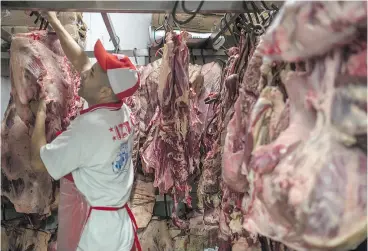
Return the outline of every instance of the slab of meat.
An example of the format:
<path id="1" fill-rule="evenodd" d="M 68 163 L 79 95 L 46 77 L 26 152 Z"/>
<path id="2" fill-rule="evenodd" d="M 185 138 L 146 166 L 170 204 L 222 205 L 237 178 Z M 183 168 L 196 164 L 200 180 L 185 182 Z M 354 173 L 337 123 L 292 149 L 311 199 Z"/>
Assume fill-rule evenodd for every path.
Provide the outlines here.
<path id="1" fill-rule="evenodd" d="M 139 233 L 139 240 L 142 247 L 142 251 L 174 251 L 174 244 L 167 225 L 167 222 L 163 220 L 160 221 L 156 219 L 152 219 L 154 220 L 150 221 L 147 227 L 143 232 Z"/>
<path id="2" fill-rule="evenodd" d="M 208 226 L 219 226 L 218 242 L 219 250 L 231 250 L 232 242 L 239 243 L 234 245 L 239 249 L 239 244 L 246 238 L 252 248 L 256 248 L 259 243 L 256 236 L 250 237 L 242 228 L 241 221 L 242 223 L 241 203 L 242 193 L 233 192 L 228 185 L 221 180 L 221 165 L 223 154 L 225 150 L 223 147 L 229 122 L 233 116 L 234 112 L 234 105 L 239 93 L 239 82 L 242 82 L 243 73 L 241 69 L 246 68 L 249 63 L 249 53 L 252 55 L 253 49 L 251 44 L 254 44 L 253 38 L 248 37 L 243 34 L 241 42 L 239 47 L 235 47 L 229 50 L 230 56 L 229 60 L 224 72 L 221 89 L 217 95 L 219 100 L 214 103 L 214 115 L 206 130 L 204 143 L 207 154 L 203 164 L 203 171 L 198 189 L 199 197 L 203 198 L 204 223 Z M 247 248 L 243 246 L 243 251 Z"/>
<path id="3" fill-rule="evenodd" d="M 144 228 L 148 225 L 151 220 L 153 212 L 154 207 L 156 200 L 154 191 L 153 182 L 145 181 L 144 178 L 136 174 L 136 178 L 131 195 L 130 202 L 130 206 L 132 211 L 135 216 L 138 228 Z"/>
<path id="4" fill-rule="evenodd" d="M 276 60 L 299 61 L 316 56 L 320 56 L 331 50 L 334 46 L 341 46 L 349 43 L 353 41 L 360 29 L 366 30 L 365 26 L 367 21 L 367 5 L 365 1 L 286 1 L 283 7 L 265 35 L 261 50 L 263 54 Z"/>
<path id="5" fill-rule="evenodd" d="M 21 250 L 44 251 L 48 251 L 48 242 L 51 236 L 50 233 L 34 230 L 27 228 L 20 227 L 14 226 L 1 226 L 1 250 Z"/>
<path id="6" fill-rule="evenodd" d="M 249 159 L 253 146 L 253 140 L 247 131 L 249 126 L 250 112 L 259 96 L 258 85 L 261 78 L 261 73 L 260 69 L 262 64 L 262 57 L 257 53 L 252 56 L 244 74 L 244 77 L 239 91 L 240 93 L 234 105 L 234 114 L 227 127 L 227 131 L 225 140 L 222 169 L 222 177 L 225 183 L 233 190 L 242 193 L 246 191 L 247 183 L 246 177 L 241 174 L 241 165 Z"/>
<path id="7" fill-rule="evenodd" d="M 77 90 L 79 83 L 79 76 L 72 68 L 63 53 L 59 42 L 55 34 L 42 31 L 33 33 L 19 34 L 13 39 L 10 52 L 11 80 L 12 88 L 10 101 L 2 125 L 1 139 L 2 147 L 2 192 L 14 205 L 17 212 L 28 213 L 49 214 L 50 206 L 55 199 L 56 186 L 47 172 L 42 174 L 33 172 L 30 163 L 30 143 L 35 117 L 30 109 L 29 102 L 46 96 L 47 105 L 46 134 L 48 143 L 54 138 L 57 131 L 65 129 L 83 106 L 83 102 L 77 95 Z"/>
<path id="8" fill-rule="evenodd" d="M 353 249 L 366 238 L 367 172 L 367 156 L 356 144 L 358 135 L 367 131 L 362 128 L 367 122 L 366 98 L 358 93 L 367 88 L 367 80 L 344 75 L 347 61 L 343 57 L 342 49 L 336 49 L 323 57 L 319 58 L 310 66 L 311 72 L 289 72 L 285 83 L 290 101 L 290 124 L 273 143 L 257 148 L 253 153 L 249 166 L 252 199 L 243 203 L 245 214 L 244 227 L 251 232 L 256 232 L 284 243 L 297 250 L 342 250 Z M 341 127 L 344 123 L 351 125 L 352 132 Z"/>
<path id="9" fill-rule="evenodd" d="M 156 125 L 152 119 L 158 110 L 156 110 L 158 103 L 157 91 L 162 60 L 159 59 L 145 66 L 141 66 L 139 69 L 141 78 L 140 79 L 140 87 L 134 95 L 126 100 L 127 104 L 130 106 L 139 126 L 136 133 L 134 152 L 139 151 L 139 150 L 147 139 L 149 133 Z M 190 102 L 194 109 L 190 109 L 192 118 L 192 124 L 196 127 L 197 135 L 200 134 L 197 140 L 201 138 L 204 128 L 207 125 L 206 120 L 210 116 L 212 109 L 203 103 L 208 94 L 213 91 L 218 91 L 221 74 L 221 67 L 216 63 L 209 63 L 202 66 L 189 64 L 189 83 L 193 90 L 190 96 Z M 198 165 L 199 155 L 195 159 L 196 165 Z M 136 154 L 134 154 L 134 159 L 136 159 Z"/>
<path id="10" fill-rule="evenodd" d="M 146 142 L 146 146 L 142 150 L 141 157 L 144 163 L 143 166 L 146 172 L 155 172 L 155 178 L 154 186 L 159 188 L 160 193 L 168 193 L 172 194 L 174 199 L 173 218 L 174 222 L 179 226 L 184 228 L 187 227 L 176 215 L 177 204 L 183 200 L 191 207 L 191 199 L 189 195 L 191 188 L 188 183 L 188 178 L 195 168 L 192 164 L 191 147 L 190 136 L 189 91 L 189 70 L 188 49 L 186 45 L 185 38 L 186 34 L 175 35 L 174 33 L 168 33 L 164 50 L 159 79 L 158 92 L 159 108 L 159 112 L 153 120 L 158 125 L 153 128 L 152 133 Z"/>

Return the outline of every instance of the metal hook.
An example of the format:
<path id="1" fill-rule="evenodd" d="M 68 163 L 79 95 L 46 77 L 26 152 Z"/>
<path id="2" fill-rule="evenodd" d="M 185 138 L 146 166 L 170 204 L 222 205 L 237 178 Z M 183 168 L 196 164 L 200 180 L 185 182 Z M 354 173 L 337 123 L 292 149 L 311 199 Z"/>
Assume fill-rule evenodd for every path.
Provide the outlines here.
<path id="1" fill-rule="evenodd" d="M 42 30 L 45 20 L 42 16 L 41 19 L 41 23 L 39 29 L 40 30 Z"/>
<path id="2" fill-rule="evenodd" d="M 34 24 L 38 24 L 37 23 L 40 17 L 40 14 L 37 13 L 37 15 L 36 13 L 37 17 L 35 21 L 34 20 Z"/>
<path id="3" fill-rule="evenodd" d="M 133 53 L 133 57 L 134 55 L 136 65 L 138 65 L 138 63 L 136 53 L 137 48 L 134 48 Z"/>
<path id="4" fill-rule="evenodd" d="M 117 54 L 119 51 L 120 38 L 117 34 L 115 37 L 115 39 L 119 41 L 117 42 L 118 46 L 116 46 L 114 52 Z M 110 40 L 108 41 L 111 41 L 111 37 Z"/>
<path id="5" fill-rule="evenodd" d="M 156 31 L 157 31 L 162 28 L 164 28 L 164 26 L 162 25 L 154 29 L 153 36 L 154 40 L 156 44 L 157 45 L 161 45 L 161 42 L 162 44 L 165 38 L 165 36 L 161 38 L 161 41 L 157 41 L 156 38 Z"/>
<path id="6" fill-rule="evenodd" d="M 148 62 L 151 63 L 151 47 L 148 47 Z"/>
<path id="7" fill-rule="evenodd" d="M 254 10 L 254 14 L 256 19 L 256 21 L 259 25 L 260 21 L 258 16 L 259 10 L 256 4 L 252 1 L 251 0 L 251 4 Z"/>
<path id="8" fill-rule="evenodd" d="M 164 20 L 163 25 L 165 32 L 165 33 L 171 31 L 172 29 L 172 28 L 169 23 L 169 19 L 168 16 L 165 16 Z"/>
<path id="9" fill-rule="evenodd" d="M 271 10 L 264 1 L 260 1 L 262 5 L 265 10 Z"/>

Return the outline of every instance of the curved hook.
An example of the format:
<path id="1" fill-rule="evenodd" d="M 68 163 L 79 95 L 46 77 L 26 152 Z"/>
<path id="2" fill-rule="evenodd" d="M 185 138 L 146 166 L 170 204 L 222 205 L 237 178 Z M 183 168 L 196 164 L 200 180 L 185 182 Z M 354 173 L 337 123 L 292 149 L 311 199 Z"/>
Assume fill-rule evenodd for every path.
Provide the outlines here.
<path id="1" fill-rule="evenodd" d="M 163 28 L 163 25 L 160 26 L 153 31 L 153 37 L 156 44 L 157 45 L 159 45 L 164 41 L 164 37 L 161 38 L 161 41 L 157 41 L 156 38 L 156 31 L 157 31 L 161 28 Z"/>
<path id="2" fill-rule="evenodd" d="M 203 49 L 200 50 L 202 51 L 200 51 L 203 63 L 204 65 L 205 63 L 205 58 L 203 54 Z"/>
<path id="3" fill-rule="evenodd" d="M 134 55 L 136 65 L 138 65 L 137 56 L 136 54 L 137 48 L 134 48 L 133 51 L 133 57 Z"/>

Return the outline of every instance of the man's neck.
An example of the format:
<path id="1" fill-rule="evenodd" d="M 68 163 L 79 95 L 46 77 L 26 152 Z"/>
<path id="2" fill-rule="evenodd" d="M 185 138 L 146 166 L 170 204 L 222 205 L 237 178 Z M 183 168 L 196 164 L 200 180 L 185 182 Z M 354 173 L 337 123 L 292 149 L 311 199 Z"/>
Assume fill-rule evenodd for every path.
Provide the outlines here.
<path id="1" fill-rule="evenodd" d="M 102 104 L 111 103 L 116 103 L 121 101 L 115 96 L 113 97 L 103 98 L 97 101 L 93 102 L 88 102 L 87 100 L 88 106 L 89 107 Z"/>

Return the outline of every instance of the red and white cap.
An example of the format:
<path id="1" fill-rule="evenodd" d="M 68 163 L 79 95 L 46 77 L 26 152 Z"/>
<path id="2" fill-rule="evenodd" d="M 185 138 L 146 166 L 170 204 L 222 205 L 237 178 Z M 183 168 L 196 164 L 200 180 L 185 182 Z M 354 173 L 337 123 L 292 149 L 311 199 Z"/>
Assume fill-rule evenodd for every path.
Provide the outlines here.
<path id="1" fill-rule="evenodd" d="M 136 68 L 127 56 L 123 55 L 115 54 L 111 54 L 106 51 L 99 39 L 94 46 L 94 54 L 97 61 L 103 70 L 107 73 L 112 89 L 118 98 L 121 99 L 132 96 L 139 86 L 139 74 Z"/>

